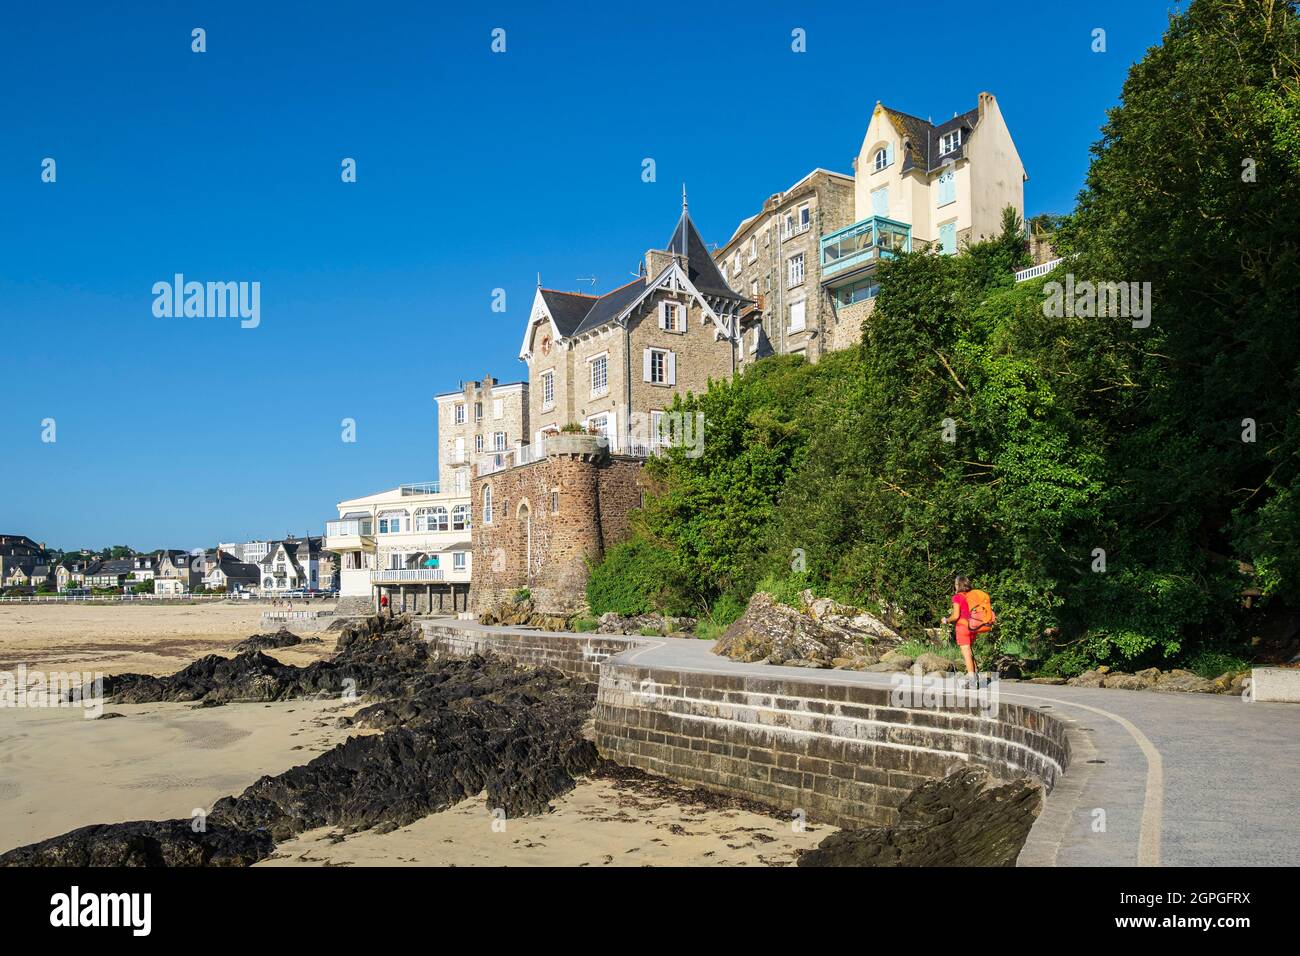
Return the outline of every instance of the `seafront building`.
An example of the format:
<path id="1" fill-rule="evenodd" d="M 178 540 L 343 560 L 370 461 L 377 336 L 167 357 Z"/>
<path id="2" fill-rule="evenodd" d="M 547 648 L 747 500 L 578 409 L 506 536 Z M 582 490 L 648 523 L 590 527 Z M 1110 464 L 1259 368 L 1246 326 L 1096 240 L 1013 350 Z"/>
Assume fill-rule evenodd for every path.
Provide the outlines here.
<path id="1" fill-rule="evenodd" d="M 405 484 L 373 495 L 338 502 L 338 518 L 327 522 L 324 547 L 337 556 L 339 567 L 339 613 L 365 614 L 379 608 L 381 597 L 389 598 L 389 606 L 398 611 L 451 613 L 466 610 L 472 565 L 470 494 L 443 493 L 439 482 Z"/>

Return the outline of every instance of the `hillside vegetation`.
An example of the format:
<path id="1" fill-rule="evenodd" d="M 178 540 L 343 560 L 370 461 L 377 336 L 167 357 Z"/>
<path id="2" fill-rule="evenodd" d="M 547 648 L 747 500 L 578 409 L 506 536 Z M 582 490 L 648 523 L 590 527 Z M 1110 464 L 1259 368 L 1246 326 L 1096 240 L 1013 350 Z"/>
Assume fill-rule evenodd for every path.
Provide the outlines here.
<path id="1" fill-rule="evenodd" d="M 1131 72 L 1102 132 L 1078 206 L 1057 235 L 1066 263 L 1044 278 L 1016 285 L 1011 271 L 1026 260 L 1018 221 L 1009 216 L 1001 236 L 948 257 L 918 252 L 881 263 L 880 293 L 859 347 L 810 364 L 793 357 L 773 357 L 678 404 L 706 415 L 703 455 L 691 459 L 676 451 L 647 465 L 654 491 L 634 520 L 635 536 L 594 569 L 589 594 L 594 611 L 692 613 L 725 625 L 759 587 L 790 598 L 801 586 L 878 611 L 914 638 L 945 614 L 953 575 L 964 572 L 992 594 L 1001 617 L 996 649 L 1043 672 L 1071 674 L 1097 662 L 1133 666 L 1244 652 L 1258 613 L 1300 604 L 1300 335 L 1300 33 L 1294 7 L 1276 0 L 1195 0 Z M 1063 281 L 1068 270 L 1075 281 L 1151 283 L 1151 321 L 1074 315 L 1044 308 L 1046 282 Z"/>

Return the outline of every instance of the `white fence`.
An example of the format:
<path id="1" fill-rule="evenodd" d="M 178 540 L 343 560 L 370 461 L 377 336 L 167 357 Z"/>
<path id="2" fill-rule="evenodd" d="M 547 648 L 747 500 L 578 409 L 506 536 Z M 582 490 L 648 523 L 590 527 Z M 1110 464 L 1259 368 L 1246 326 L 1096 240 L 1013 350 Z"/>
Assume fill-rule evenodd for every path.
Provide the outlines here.
<path id="1" fill-rule="evenodd" d="M 1038 265 L 1017 271 L 1015 274 L 1015 281 L 1018 283 L 1039 277 L 1048 273 L 1064 260 L 1059 257 Z"/>
<path id="2" fill-rule="evenodd" d="M 398 569 L 376 570 L 371 573 L 371 583 L 403 583 L 444 581 L 445 570 L 441 569 L 425 568 L 412 568 L 410 569 Z"/>
<path id="3" fill-rule="evenodd" d="M 0 596 L 0 603 L 38 604 L 49 603 L 181 603 L 231 601 L 269 602 L 277 599 L 276 595 L 259 596 L 245 593 L 225 594 L 159 594 L 63 595 Z M 332 601 L 334 596 L 319 595 L 312 598 L 295 597 L 291 599 L 305 603 L 313 600 Z M 280 596 L 278 600 L 287 600 L 286 596 Z"/>

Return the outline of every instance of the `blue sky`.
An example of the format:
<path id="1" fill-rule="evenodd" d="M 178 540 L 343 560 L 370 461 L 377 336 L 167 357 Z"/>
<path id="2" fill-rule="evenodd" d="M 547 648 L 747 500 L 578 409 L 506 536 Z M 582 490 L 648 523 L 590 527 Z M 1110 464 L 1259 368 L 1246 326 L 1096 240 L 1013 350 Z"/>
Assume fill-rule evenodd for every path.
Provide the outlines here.
<path id="1" fill-rule="evenodd" d="M 7 4 L 0 30 L 0 529 L 62 546 L 180 547 L 320 531 L 338 500 L 437 476 L 434 395 L 487 372 L 508 381 L 526 374 L 516 355 L 538 272 L 547 287 L 612 289 L 630 277 L 645 249 L 662 245 L 676 223 L 683 180 L 704 239 L 720 243 L 768 197 L 819 166 L 849 173 L 875 101 L 937 121 L 973 107 L 981 89 L 996 94 L 1028 172 L 1026 213 L 1070 211 L 1086 171 L 1089 149 L 1130 65 L 1161 37 L 1170 7 L 1163 2 L 1035 3 L 987 3 L 493 4 L 277 4 L 257 3 Z M 261 325 L 243 330 L 236 319 L 154 318 L 152 286 L 180 272 L 190 279 L 261 282 Z M 341 183 L 342 158 L 356 158 L 357 183 Z M 192 28 L 207 30 L 207 53 L 191 53 Z M 492 29 L 506 29 L 506 53 L 490 52 Z M 357 442 L 341 441 L 341 419 L 356 419 Z M 791 52 L 792 29 L 806 30 L 807 53 Z M 57 182 L 41 182 L 43 158 L 56 159 Z M 1107 52 L 1093 54 L 1091 31 L 1106 29 Z M 656 160 L 657 182 L 641 181 L 643 158 Z M 496 287 L 507 290 L 506 313 L 491 311 Z M 45 418 L 56 420 L 56 442 L 41 441 Z M 899 48 L 897 37 L 918 37 L 923 49 Z"/>

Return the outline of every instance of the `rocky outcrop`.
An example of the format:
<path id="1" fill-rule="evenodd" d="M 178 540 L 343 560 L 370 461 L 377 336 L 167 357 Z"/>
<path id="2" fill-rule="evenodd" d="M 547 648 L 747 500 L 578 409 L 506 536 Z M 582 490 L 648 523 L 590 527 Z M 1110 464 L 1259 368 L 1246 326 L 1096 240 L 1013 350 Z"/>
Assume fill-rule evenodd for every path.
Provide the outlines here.
<path id="1" fill-rule="evenodd" d="M 795 608 L 782 604 L 766 592 L 758 592 L 751 599 L 744 613 L 726 630 L 713 649 L 715 653 L 745 662 L 763 661 L 780 665 L 827 668 L 871 669 L 879 660 L 882 653 L 901 640 L 898 634 L 872 615 L 824 598 L 815 598 L 809 590 L 801 593 L 801 608 Z"/>
<path id="2" fill-rule="evenodd" d="M 239 795 L 220 799 L 206 818 L 204 832 L 194 833 L 190 819 L 89 826 L 0 855 L 0 865 L 248 865 L 270 854 L 274 842 L 318 826 L 388 831 L 486 790 L 489 806 L 510 816 L 544 812 L 550 801 L 574 787 L 574 778 L 596 765 L 596 748 L 582 733 L 595 699 L 588 687 L 549 668 L 529 670 L 495 658 L 475 656 L 465 660 L 438 660 L 419 629 L 408 621 L 371 618 L 344 630 L 335 658 L 300 668 L 281 665 L 255 650 L 231 659 L 205 658 L 167 679 L 135 676 L 112 689 L 119 700 L 270 700 L 316 693 L 366 693 L 378 700 L 347 719 L 348 725 L 379 732 L 353 737 L 302 766 L 259 780 Z"/>
<path id="3" fill-rule="evenodd" d="M 277 632 L 270 634 L 253 635 L 233 645 L 232 649 L 237 653 L 250 650 L 260 650 L 280 648 L 308 644 L 321 644 L 320 638 L 301 638 L 282 626 Z"/>
<path id="4" fill-rule="evenodd" d="M 1208 680 L 1182 668 L 1165 671 L 1152 667 L 1132 673 L 1114 671 L 1103 665 L 1063 681 L 1053 681 L 1073 686 L 1095 688 L 1099 687 L 1128 690 L 1152 690 L 1160 692 L 1191 693 L 1226 693 L 1241 694 L 1249 672 L 1227 672 L 1214 680 Z"/>
<path id="5" fill-rule="evenodd" d="M 695 618 L 669 616 L 653 613 L 631 616 L 624 616 L 614 612 L 608 612 L 599 618 L 598 632 L 604 634 L 639 635 L 651 632 L 665 636 L 673 635 L 682 636 L 690 634 L 694 629 L 697 622 Z"/>
<path id="6" fill-rule="evenodd" d="M 197 833 L 194 821 L 180 819 L 159 822 L 144 821 L 86 826 L 0 855 L 0 865 L 26 867 L 75 867 L 130 866 L 146 867 L 249 866 L 268 856 L 274 847 L 271 835 L 265 831 L 247 830 L 208 823 Z"/>
<path id="7" fill-rule="evenodd" d="M 536 609 L 530 598 L 516 601 L 505 601 L 493 608 L 489 608 L 478 615 L 478 621 L 483 624 L 522 627 L 531 627 L 549 631 L 560 631 L 567 630 L 571 617 L 567 615 L 541 612 Z"/>
<path id="8" fill-rule="evenodd" d="M 959 866 L 1013 866 L 1042 807 L 1045 792 L 1040 780 L 1027 776 L 1008 782 L 998 781 L 986 768 L 974 767 L 957 770 L 942 779 L 925 783 L 910 794 L 899 807 L 899 822 L 893 826 L 840 831 L 825 838 L 819 846 L 801 855 L 798 866 L 871 866 L 894 867 Z"/>

